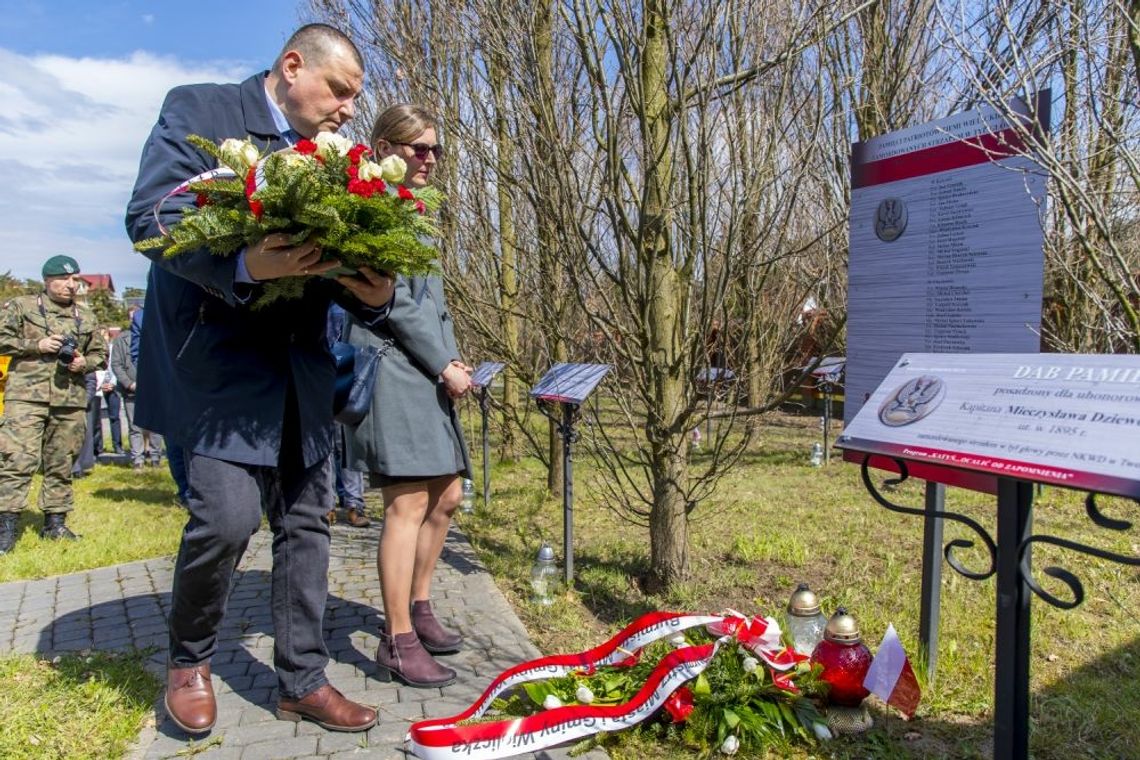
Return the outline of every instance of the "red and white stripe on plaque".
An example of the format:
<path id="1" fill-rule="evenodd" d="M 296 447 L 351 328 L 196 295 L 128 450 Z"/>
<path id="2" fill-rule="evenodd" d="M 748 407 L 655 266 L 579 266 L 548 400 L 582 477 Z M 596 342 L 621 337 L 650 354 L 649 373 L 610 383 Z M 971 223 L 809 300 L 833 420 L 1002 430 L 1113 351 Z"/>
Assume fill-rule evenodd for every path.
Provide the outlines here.
<path id="1" fill-rule="evenodd" d="M 515 666 L 497 677 L 478 700 L 463 712 L 451 717 L 421 721 L 412 725 L 406 740 L 408 750 L 422 760 L 453 760 L 458 757 L 473 760 L 493 760 L 536 751 L 601 732 L 617 731 L 634 725 L 653 715 L 676 689 L 699 675 L 712 660 L 725 637 L 712 644 L 680 647 L 662 658 L 638 693 L 628 702 L 618 705 L 573 705 L 554 708 L 523 718 L 461 724 L 482 717 L 495 699 L 507 690 L 522 683 L 562 676 L 575 671 L 591 672 L 598 667 L 631 665 L 637 662 L 639 650 L 648 644 L 690 628 L 715 624 L 723 620 L 721 616 L 653 612 L 640 617 L 604 644 L 580 653 L 544 657 Z"/>

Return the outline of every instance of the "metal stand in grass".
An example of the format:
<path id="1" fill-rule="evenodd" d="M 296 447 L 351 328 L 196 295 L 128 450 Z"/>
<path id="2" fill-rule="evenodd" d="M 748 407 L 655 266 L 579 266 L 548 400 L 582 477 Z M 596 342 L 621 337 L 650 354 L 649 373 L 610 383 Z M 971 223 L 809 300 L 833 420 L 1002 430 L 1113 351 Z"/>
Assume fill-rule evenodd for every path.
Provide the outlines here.
<path id="1" fill-rule="evenodd" d="M 564 551 L 565 581 L 567 588 L 572 588 L 574 574 L 573 551 L 573 492 L 572 445 L 579 439 L 574 427 L 580 416 L 580 409 L 582 404 L 609 371 L 610 365 L 560 363 L 551 368 L 530 391 L 530 396 L 535 399 L 538 409 L 554 423 L 561 437 L 563 452 Z"/>
<path id="2" fill-rule="evenodd" d="M 943 487 L 928 488 L 926 509 L 912 508 L 893 503 L 876 488 L 869 473 L 870 454 L 862 460 L 862 480 L 869 493 L 881 506 L 896 512 L 921 516 L 927 520 L 923 579 L 923 644 L 930 647 L 929 654 L 934 658 L 937 642 L 938 592 L 928 576 L 928 565 L 941 564 L 930 549 L 941 543 L 941 520 L 952 520 L 966 526 L 978 536 L 989 553 L 989 566 L 977 572 L 962 565 L 954 554 L 955 549 L 975 546 L 973 541 L 958 538 L 946 544 L 943 553 L 950 567 L 966 578 L 981 581 L 996 575 L 996 614 L 994 708 L 994 757 L 1006 760 L 1023 760 L 1029 757 L 1030 602 L 1032 593 L 1056 608 L 1066 610 L 1077 607 L 1085 600 L 1082 582 L 1069 570 L 1056 566 L 1046 566 L 1043 573 L 1066 584 L 1073 597 L 1065 600 L 1046 591 L 1034 580 L 1031 560 L 1033 543 L 1049 544 L 1128 566 L 1140 566 L 1140 557 L 1121 555 L 1060 537 L 1032 533 L 1034 482 L 1006 477 L 997 477 L 997 536 L 996 541 L 980 524 L 967 516 L 943 510 Z M 1087 516 L 1096 527 L 1123 532 L 1133 527 L 1131 522 L 1108 517 L 1098 510 L 1095 492 L 1088 492 L 1085 501 Z M 893 459 L 900 476 L 883 482 L 897 485 L 909 477 L 905 460 Z"/>
<path id="3" fill-rule="evenodd" d="M 481 422 L 483 482 L 483 503 L 485 509 L 489 507 L 490 501 L 490 464 L 489 429 L 488 422 L 490 403 L 490 385 L 492 380 L 506 365 L 502 362 L 483 362 L 474 371 L 471 379 L 478 392 L 478 401 L 481 414 Z"/>

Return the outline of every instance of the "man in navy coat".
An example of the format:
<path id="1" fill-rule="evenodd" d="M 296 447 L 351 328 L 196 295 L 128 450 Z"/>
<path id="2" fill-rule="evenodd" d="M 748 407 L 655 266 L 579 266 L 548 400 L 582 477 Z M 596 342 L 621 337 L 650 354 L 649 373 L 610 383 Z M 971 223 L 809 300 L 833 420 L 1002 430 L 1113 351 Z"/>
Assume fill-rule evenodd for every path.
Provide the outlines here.
<path id="1" fill-rule="evenodd" d="M 175 569 L 170 620 L 170 649 L 165 703 L 171 719 L 189 734 L 209 732 L 217 718 L 209 666 L 235 567 L 265 512 L 273 533 L 272 612 L 275 637 L 274 662 L 278 676 L 277 717 L 287 720 L 309 719 L 330 730 L 363 731 L 375 724 L 376 711 L 347 699 L 327 682 L 322 624 L 327 588 L 329 530 L 326 515 L 332 475 L 334 365 L 325 341 L 326 313 L 334 300 L 370 326 L 385 320 L 393 290 L 392 278 L 363 267 L 359 276 L 308 279 L 303 297 L 251 310 L 263 281 L 324 273 L 338 265 L 323 261 L 312 243 L 291 246 L 286 235 L 271 234 L 234 256 L 221 257 L 202 250 L 167 259 L 153 251 L 146 298 L 147 325 L 139 348 L 136 412 L 139 426 L 159 433 L 186 450 L 190 490 L 189 513 Z M 238 84 L 181 86 L 170 91 L 143 151 L 139 173 L 126 215 L 127 232 L 134 242 L 161 234 L 156 214 L 168 228 L 194 196 L 184 193 L 160 203 L 173 187 L 215 166 L 213 160 L 187 142 L 189 133 L 215 140 L 250 137 L 261 149 L 277 150 L 322 131 L 335 132 L 351 118 L 363 81 L 363 60 L 352 42 L 333 27 L 313 23 L 296 31 L 271 69 Z"/>

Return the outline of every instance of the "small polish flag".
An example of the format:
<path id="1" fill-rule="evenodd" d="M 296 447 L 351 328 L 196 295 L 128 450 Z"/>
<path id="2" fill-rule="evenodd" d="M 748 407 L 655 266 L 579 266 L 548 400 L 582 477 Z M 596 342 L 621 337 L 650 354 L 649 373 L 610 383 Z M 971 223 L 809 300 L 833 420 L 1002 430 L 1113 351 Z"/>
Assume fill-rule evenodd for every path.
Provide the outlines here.
<path id="1" fill-rule="evenodd" d="M 913 717 L 921 696 L 919 684 L 893 625 L 889 625 L 882 642 L 864 679 L 863 686 L 887 703 L 897 708 L 908 718 Z"/>

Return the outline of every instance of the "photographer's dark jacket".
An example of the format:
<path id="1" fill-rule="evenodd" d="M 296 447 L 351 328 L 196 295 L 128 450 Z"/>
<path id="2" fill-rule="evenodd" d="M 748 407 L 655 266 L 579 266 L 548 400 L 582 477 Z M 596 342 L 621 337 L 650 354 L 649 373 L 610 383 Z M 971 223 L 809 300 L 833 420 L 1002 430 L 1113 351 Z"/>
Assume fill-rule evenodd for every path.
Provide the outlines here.
<path id="1" fill-rule="evenodd" d="M 85 374 L 104 367 L 106 362 L 106 345 L 97 327 L 96 316 L 88 305 L 77 302 L 64 306 L 53 301 L 45 294 L 16 297 L 7 302 L 0 311 L 0 355 L 10 355 L 9 375 L 4 394 L 5 399 L 35 402 L 63 408 L 86 408 L 87 396 L 84 379 Z M 54 335 L 74 335 L 77 342 L 77 352 L 86 358 L 86 367 L 79 373 L 70 372 L 57 361 L 57 356 L 41 354 L 38 347 L 39 340 Z"/>
<path id="2" fill-rule="evenodd" d="M 236 256 L 217 256 L 204 249 L 167 258 L 159 250 L 146 252 L 151 261 L 137 366 L 136 422 L 142 428 L 159 433 L 192 452 L 220 460 L 258 466 L 278 466 L 288 413 L 291 440 L 298 437 L 306 468 L 326 458 L 333 448 L 333 402 L 335 367 L 325 336 L 327 308 L 334 300 L 365 321 L 373 324 L 388 311 L 367 308 L 333 280 L 312 278 L 300 299 L 278 301 L 263 308 L 251 308 L 261 294 L 260 286 L 235 283 Z M 126 214 L 127 235 L 135 242 L 161 234 L 152 209 L 170 190 L 191 177 L 216 167 L 213 159 L 187 142 L 189 133 L 214 141 L 250 137 L 260 149 L 279 150 L 289 145 L 276 126 L 264 92 L 265 71 L 238 84 L 183 85 L 170 91 L 143 151 L 137 181 Z M 184 194 L 165 203 L 159 214 L 167 228 L 180 220 L 180 207 L 193 202 L 194 194 Z"/>

